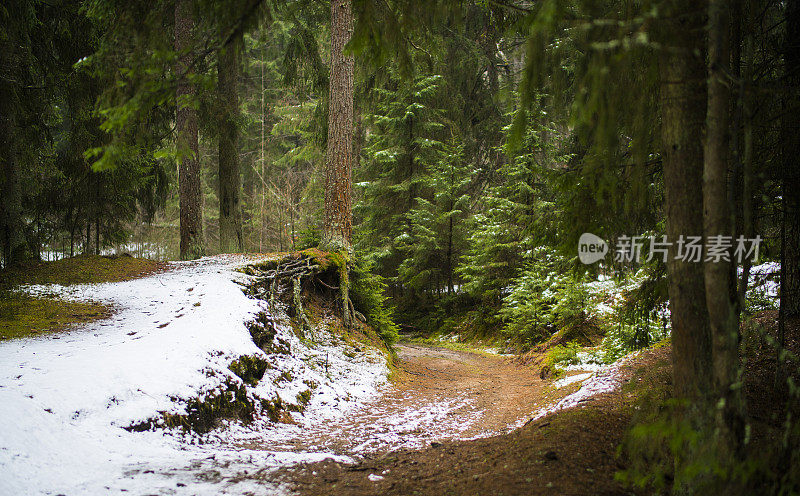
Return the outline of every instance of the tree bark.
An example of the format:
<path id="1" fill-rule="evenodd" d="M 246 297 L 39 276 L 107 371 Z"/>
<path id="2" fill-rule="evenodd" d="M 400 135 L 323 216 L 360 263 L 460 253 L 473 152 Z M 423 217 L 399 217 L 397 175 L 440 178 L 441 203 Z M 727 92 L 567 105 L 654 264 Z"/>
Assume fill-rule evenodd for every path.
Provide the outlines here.
<path id="1" fill-rule="evenodd" d="M 219 51 L 218 70 L 218 85 L 220 109 L 219 136 L 219 209 L 220 253 L 237 253 L 243 251 L 243 240 L 240 195 L 241 186 L 240 182 L 238 141 L 239 133 L 237 118 L 239 114 L 238 82 L 241 39 L 237 38 Z"/>
<path id="2" fill-rule="evenodd" d="M 4 267 L 16 266 L 26 258 L 26 246 L 23 230 L 22 205 L 22 197 L 19 182 L 19 172 L 15 145 L 16 111 L 17 102 L 16 95 L 18 89 L 10 79 L 0 78 L 0 241 L 2 245 L 2 254 Z M 0 68 L 9 68 L 13 70 L 16 66 L 16 59 L 13 41 L 0 40 Z"/>
<path id="3" fill-rule="evenodd" d="M 660 77 L 660 97 L 662 124 L 662 148 L 665 191 L 666 232 L 671 244 L 668 263 L 670 308 L 672 331 L 674 393 L 677 398 L 687 400 L 701 410 L 711 386 L 709 372 L 711 368 L 711 340 L 705 303 L 705 290 L 702 264 L 676 260 L 677 248 L 675 242 L 682 236 L 703 236 L 702 204 L 703 136 L 706 109 L 705 64 L 702 55 L 704 48 L 703 4 L 687 0 L 670 2 L 671 8 L 662 24 L 663 38 L 671 49 L 661 50 L 659 63 Z"/>
<path id="4" fill-rule="evenodd" d="M 786 86 L 792 89 L 788 93 L 783 122 L 782 144 L 784 211 L 785 227 L 783 241 L 785 245 L 785 257 L 781 270 L 781 303 L 785 319 L 800 316 L 800 168 L 797 164 L 797 158 L 800 153 L 800 99 L 797 94 L 800 89 L 800 5 L 795 1 L 788 1 L 786 9 L 786 25 L 787 33 L 785 53 Z"/>
<path id="5" fill-rule="evenodd" d="M 707 247 L 713 244 L 715 237 L 726 236 L 732 243 L 734 232 L 734 215 L 728 197 L 728 154 L 730 143 L 730 95 L 726 73 L 730 73 L 730 35 L 731 19 L 726 0 L 709 0 L 708 37 L 708 96 L 703 181 L 703 208 L 705 241 Z M 737 308 L 734 273 L 731 268 L 732 259 L 706 259 L 704 267 L 706 302 L 712 339 L 713 372 L 718 436 L 718 455 L 726 465 L 742 454 L 745 424 L 743 399 L 738 384 L 741 374 L 739 356 L 739 317 Z M 729 248 L 728 257 L 733 254 Z"/>
<path id="6" fill-rule="evenodd" d="M 711 391 L 712 347 L 706 304 L 703 264 L 679 259 L 677 242 L 681 236 L 703 236 L 702 190 L 703 152 L 702 139 L 706 114 L 706 73 L 704 36 L 706 3 L 689 0 L 674 0 L 664 4 L 659 34 L 662 47 L 659 53 L 661 128 L 666 224 L 666 234 L 671 242 L 667 264 L 669 302 L 672 337 L 673 393 L 680 407 L 675 419 L 701 435 L 704 444 L 713 428 L 713 410 L 709 404 Z M 675 492 L 691 494 L 698 481 L 686 469 L 696 463 L 702 447 L 688 443 L 675 454 Z"/>
<path id="7" fill-rule="evenodd" d="M 351 251 L 352 220 L 351 211 L 351 179 L 353 158 L 354 108 L 354 57 L 344 54 L 344 49 L 352 34 L 353 22 L 351 0 L 331 0 L 331 69 L 329 101 L 328 133 L 325 184 L 325 201 L 322 243 L 327 249 Z"/>
<path id="8" fill-rule="evenodd" d="M 180 259 L 185 260 L 200 258 L 205 254 L 202 220 L 202 196 L 199 159 L 198 154 L 198 120 L 197 111 L 190 106 L 196 90 L 188 78 L 191 72 L 191 32 L 194 26 L 193 7 L 193 0 L 175 0 L 175 49 L 178 54 L 176 73 L 179 79 L 177 87 L 176 130 L 176 146 L 178 153 L 179 171 L 180 241 Z"/>

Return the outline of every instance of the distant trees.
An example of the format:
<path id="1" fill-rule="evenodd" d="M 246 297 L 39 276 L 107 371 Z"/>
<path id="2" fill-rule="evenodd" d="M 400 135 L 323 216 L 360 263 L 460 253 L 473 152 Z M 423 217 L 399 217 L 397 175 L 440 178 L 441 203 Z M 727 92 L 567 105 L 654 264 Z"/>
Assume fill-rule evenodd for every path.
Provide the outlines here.
<path id="1" fill-rule="evenodd" d="M 2 258 L 5 266 L 16 265 L 26 258 L 27 248 L 23 234 L 22 207 L 22 197 L 20 186 L 16 145 L 16 133 L 17 123 L 16 114 L 19 103 L 18 96 L 21 89 L 16 81 L 18 76 L 13 70 L 19 67 L 20 63 L 19 59 L 20 55 L 17 48 L 20 42 L 11 30 L 16 26 L 7 19 L 2 19 L 3 30 L 0 34 L 0 72 L 0 180 L 2 184 L 0 191 L 2 198 L 0 205 L 0 243 L 2 247 Z M 15 13 L 12 9 L 11 13 L 5 10 L 1 15 Z"/>

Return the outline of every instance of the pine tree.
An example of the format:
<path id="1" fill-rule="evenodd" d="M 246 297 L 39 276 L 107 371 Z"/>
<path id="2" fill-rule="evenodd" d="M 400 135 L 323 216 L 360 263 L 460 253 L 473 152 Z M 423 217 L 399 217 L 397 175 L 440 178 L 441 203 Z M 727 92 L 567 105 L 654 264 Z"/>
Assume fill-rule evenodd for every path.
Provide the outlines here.
<path id="1" fill-rule="evenodd" d="M 325 210 L 323 224 L 322 245 L 331 250 L 350 250 L 352 241 L 351 182 L 353 162 L 354 112 L 354 57 L 345 53 L 345 47 L 352 35 L 353 23 L 351 0 L 331 0 L 331 71 L 329 97 L 328 139 L 325 174 Z"/>
<path id="2" fill-rule="evenodd" d="M 175 50 L 178 54 L 178 61 L 175 69 L 179 79 L 177 91 L 176 127 L 179 169 L 180 223 L 180 258 L 185 260 L 195 259 L 203 256 L 205 252 L 203 234 L 202 205 L 202 197 L 200 179 L 200 164 L 198 154 L 198 120 L 197 111 L 193 109 L 191 100 L 195 92 L 191 79 L 192 70 L 191 39 L 194 26 L 193 0 L 175 0 Z"/>
<path id="3" fill-rule="evenodd" d="M 235 253 L 244 251 L 242 225 L 242 216 L 240 200 L 241 190 L 241 183 L 239 161 L 239 103 L 238 92 L 241 40 L 237 37 L 219 51 L 218 74 L 218 89 L 220 102 L 219 157 L 219 223 L 220 253 Z"/>
<path id="4" fill-rule="evenodd" d="M 370 134 L 363 152 L 365 156 L 363 171 L 360 176 L 363 187 L 362 198 L 357 208 L 362 220 L 359 226 L 363 248 L 370 252 L 369 257 L 375 262 L 377 271 L 387 279 L 397 297 L 403 284 L 399 276 L 399 268 L 404 258 L 403 247 L 408 245 L 411 233 L 411 224 L 407 215 L 413 208 L 418 197 L 430 199 L 431 190 L 423 188 L 432 166 L 445 158 L 444 145 L 441 140 L 445 131 L 442 112 L 436 105 L 441 94 L 442 76 L 432 75 L 412 81 L 393 79 L 383 88 L 375 88 L 376 112 L 369 117 Z"/>

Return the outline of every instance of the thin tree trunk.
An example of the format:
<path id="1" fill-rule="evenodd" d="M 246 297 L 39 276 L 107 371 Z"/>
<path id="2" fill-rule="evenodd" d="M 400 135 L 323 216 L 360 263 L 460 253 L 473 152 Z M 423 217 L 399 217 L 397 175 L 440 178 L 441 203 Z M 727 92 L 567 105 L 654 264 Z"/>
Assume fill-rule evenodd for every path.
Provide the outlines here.
<path id="1" fill-rule="evenodd" d="M 197 111 L 191 108 L 190 103 L 194 96 L 195 89 L 186 76 L 191 60 L 191 33 L 194 27 L 193 6 L 192 0 L 175 0 L 175 49 L 178 54 L 176 73 L 180 78 L 177 89 L 176 130 L 176 147 L 178 151 L 179 173 L 180 237 L 180 259 L 185 260 L 200 258 L 205 254 L 202 220 L 202 197 L 199 156 L 198 151 L 198 120 Z"/>
<path id="2" fill-rule="evenodd" d="M 726 0 L 709 0 L 709 73 L 703 184 L 704 227 L 706 247 L 712 246 L 722 235 L 732 242 L 734 232 L 733 215 L 728 198 L 728 153 L 730 142 L 730 95 L 725 77 L 729 73 L 730 49 L 730 13 Z M 744 405 L 740 387 L 736 387 L 741 374 L 738 350 L 739 346 L 739 319 L 735 297 L 735 291 L 731 291 L 735 281 L 732 277 L 731 260 L 725 261 L 724 257 L 719 259 L 706 260 L 704 267 L 706 302 L 712 339 L 713 373 L 717 409 L 716 418 L 718 433 L 718 454 L 726 465 L 741 455 L 744 437 Z M 726 254 L 731 255 L 732 250 L 728 249 Z"/>
<path id="3" fill-rule="evenodd" d="M 265 173 L 265 120 L 266 114 L 264 92 L 265 91 L 264 84 L 264 49 L 262 48 L 260 89 L 261 107 L 261 130 L 260 153 L 260 177 L 261 185 L 260 208 L 259 235 L 259 252 L 263 252 L 263 248 L 265 219 L 265 198 L 266 194 Z"/>
<path id="4" fill-rule="evenodd" d="M 95 172 L 92 172 L 93 178 L 94 178 L 95 194 L 94 211 L 95 209 L 95 254 L 100 256 L 100 192 L 101 186 L 99 173 Z"/>
<path id="5" fill-rule="evenodd" d="M 240 200 L 241 181 L 239 172 L 238 127 L 239 104 L 238 89 L 240 38 L 237 38 L 219 51 L 218 70 L 218 86 L 220 107 L 219 146 L 219 205 L 220 253 L 237 253 L 243 251 L 242 218 Z"/>
<path id="6" fill-rule="evenodd" d="M 353 158 L 354 108 L 354 57 L 344 54 L 344 49 L 352 34 L 353 22 L 351 0 L 331 0 L 331 68 L 325 186 L 325 204 L 322 243 L 327 249 L 338 250 L 350 250 L 352 225 L 351 208 L 351 179 Z"/>
<path id="7" fill-rule="evenodd" d="M 754 59 L 753 48 L 753 36 L 749 28 L 744 40 L 744 70 L 741 88 L 743 126 L 742 137 L 743 145 L 742 158 L 742 235 L 748 239 L 753 239 L 755 232 L 755 228 L 753 219 L 754 209 L 752 194 L 753 186 L 753 100 L 754 94 L 752 90 L 753 66 Z M 745 299 L 748 286 L 752 262 L 749 258 L 744 260 L 739 285 L 738 297 L 740 308 L 744 308 Z M 749 26 L 749 21 L 751 17 L 751 9 L 748 3 L 745 14 L 745 25 Z"/>

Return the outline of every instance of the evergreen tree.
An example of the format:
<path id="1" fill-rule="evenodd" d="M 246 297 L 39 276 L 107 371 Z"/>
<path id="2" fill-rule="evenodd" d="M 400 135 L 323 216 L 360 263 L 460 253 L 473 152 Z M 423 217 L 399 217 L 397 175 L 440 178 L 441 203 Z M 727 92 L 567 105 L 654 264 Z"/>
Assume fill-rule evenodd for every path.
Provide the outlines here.
<path id="1" fill-rule="evenodd" d="M 329 97 L 329 110 L 325 181 L 325 210 L 323 222 L 322 242 L 325 247 L 334 250 L 350 250 L 352 241 L 351 184 L 353 161 L 354 107 L 354 57 L 345 53 L 345 48 L 352 34 L 353 26 L 353 18 L 351 0 L 331 0 L 331 71 Z M 344 304 L 347 305 L 345 292 Z"/>
<path id="2" fill-rule="evenodd" d="M 236 253 L 244 250 L 243 241 L 241 203 L 240 205 L 241 183 L 239 161 L 239 102 L 238 93 L 241 40 L 237 37 L 218 52 L 218 90 L 220 99 L 219 160 L 219 225 L 220 253 Z"/>
<path id="3" fill-rule="evenodd" d="M 197 259 L 205 254 L 202 214 L 202 201 L 200 181 L 200 164 L 198 154 L 198 120 L 197 111 L 191 107 L 195 90 L 191 80 L 192 72 L 192 32 L 194 28 L 194 3 L 190 0 L 175 0 L 175 48 L 178 58 L 175 70 L 178 75 L 176 121 L 177 145 L 179 161 L 180 231 L 180 255 L 183 260 Z"/>

